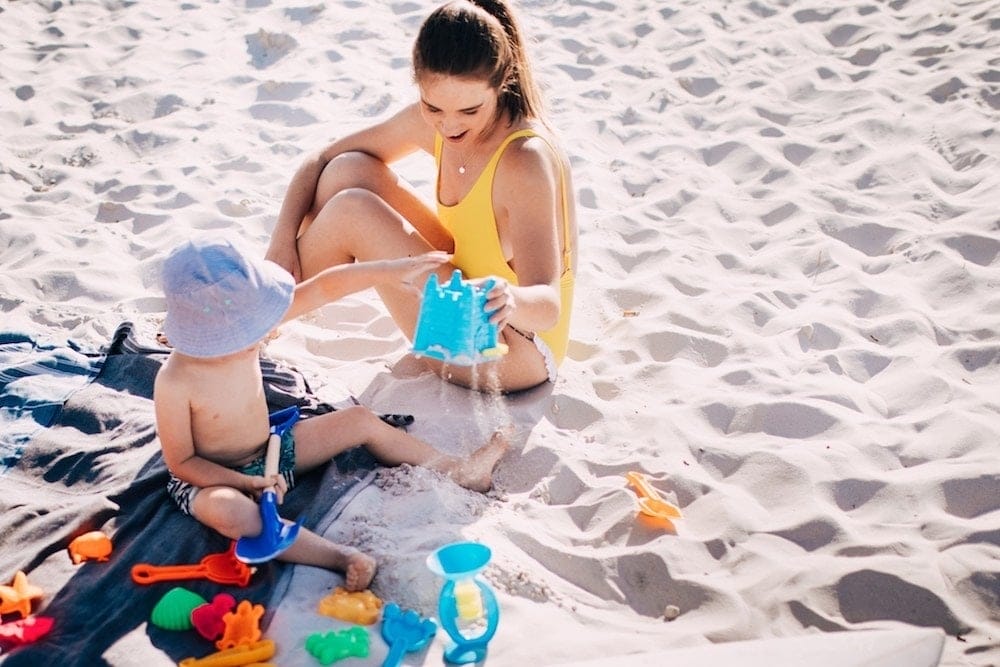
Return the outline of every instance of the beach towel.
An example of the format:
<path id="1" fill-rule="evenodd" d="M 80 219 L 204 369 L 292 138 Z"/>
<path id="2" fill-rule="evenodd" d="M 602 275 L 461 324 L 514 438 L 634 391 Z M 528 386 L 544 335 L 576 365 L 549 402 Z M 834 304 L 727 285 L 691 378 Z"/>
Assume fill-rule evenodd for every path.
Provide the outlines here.
<path id="1" fill-rule="evenodd" d="M 197 580 L 139 585 L 131 580 L 131 567 L 142 562 L 157 565 L 194 564 L 210 553 L 225 552 L 231 542 L 181 513 L 166 494 L 167 473 L 156 436 L 152 398 L 153 379 L 168 350 L 139 344 L 130 323 L 122 324 L 108 345 L 93 352 L 72 344 L 41 343 L 25 333 L 0 333 L 0 404 L 4 411 L 2 446 L 4 465 L 0 478 L 0 510 L 3 521 L 0 542 L 0 583 L 9 583 L 19 570 L 46 594 L 33 613 L 54 618 L 54 629 L 38 642 L 9 650 L 0 656 L 4 667 L 32 666 L 170 665 L 188 657 L 202 657 L 218 649 L 194 631 L 168 631 L 149 623 L 152 609 L 168 590 L 180 585 L 210 601 L 220 591 L 271 609 L 279 602 L 293 568 L 274 561 L 257 566 L 247 588 Z M 301 519 L 306 527 L 329 523 L 373 477 L 374 461 L 361 447 L 338 456 L 332 464 L 301 477 L 280 508 L 282 516 Z M 305 418 L 335 409 L 317 399 L 301 374 L 267 359 L 261 359 L 266 395 L 271 411 L 297 404 Z M 107 562 L 73 563 L 66 548 L 75 536 L 98 529 L 111 537 L 114 549 Z M 405 417 L 385 416 L 390 423 L 405 423 Z"/>

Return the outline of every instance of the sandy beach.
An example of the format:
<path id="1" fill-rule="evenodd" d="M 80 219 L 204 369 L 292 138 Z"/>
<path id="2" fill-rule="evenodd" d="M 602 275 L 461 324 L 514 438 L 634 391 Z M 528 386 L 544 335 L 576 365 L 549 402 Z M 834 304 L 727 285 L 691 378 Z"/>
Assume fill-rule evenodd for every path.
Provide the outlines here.
<path id="1" fill-rule="evenodd" d="M 324 401 L 416 416 L 411 431 L 448 453 L 468 453 L 501 424 L 514 424 L 514 443 L 486 495 L 466 491 L 436 473 L 408 466 L 381 470 L 324 533 L 368 551 L 381 562 L 372 590 L 382 598 L 433 617 L 441 582 L 424 564 L 429 552 L 454 540 L 482 541 L 494 554 L 484 576 L 498 596 L 502 617 L 486 665 L 554 665 L 722 642 L 912 627 L 940 629 L 945 634 L 941 666 L 1000 666 L 1000 1 L 792 2 L 534 0 L 517 3 L 553 123 L 572 161 L 580 221 L 580 262 L 569 352 L 555 384 L 506 398 L 472 393 L 419 372 L 400 333 L 373 292 L 361 293 L 283 327 L 266 355 L 301 371 Z M 367 3 L 345 0 L 305 5 L 279 0 L 81 3 L 19 0 L 0 4 L 0 329 L 26 329 L 99 346 L 126 320 L 151 344 L 165 312 L 159 267 L 180 241 L 208 230 L 236 236 L 264 253 L 288 180 L 306 152 L 416 100 L 409 48 L 433 1 Z M 282 667 L 319 664 L 302 648 L 305 633 L 347 626 L 314 612 L 318 599 L 341 582 L 328 572 L 300 566 L 267 618 Z M 640 517 L 628 471 L 640 471 L 684 516 L 668 525 Z M 402 176 L 433 198 L 433 160 L 421 155 L 397 165 Z M 442 633 L 405 664 L 439 665 L 446 636 Z M 387 649 L 374 632 L 371 658 L 342 664 L 381 664 Z M 160 664 L 161 656 L 130 657 L 110 665 Z"/>

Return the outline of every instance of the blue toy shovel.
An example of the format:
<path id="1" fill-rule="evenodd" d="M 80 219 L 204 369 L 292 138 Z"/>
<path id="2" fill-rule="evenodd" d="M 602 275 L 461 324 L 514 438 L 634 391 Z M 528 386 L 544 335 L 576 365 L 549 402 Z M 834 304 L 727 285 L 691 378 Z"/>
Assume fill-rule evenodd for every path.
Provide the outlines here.
<path id="1" fill-rule="evenodd" d="M 399 667 L 406 653 L 418 650 L 424 647 L 436 633 L 437 625 L 430 619 L 421 618 L 414 610 L 403 611 L 396 603 L 390 603 L 384 606 L 381 629 L 381 634 L 384 640 L 389 644 L 390 649 L 381 667 Z"/>
<path id="2" fill-rule="evenodd" d="M 292 545 L 300 531 L 301 523 L 282 520 L 278 513 L 276 492 L 273 488 L 269 488 L 261 495 L 260 506 L 262 529 L 259 535 L 242 537 L 236 542 L 235 555 L 238 560 L 252 564 L 266 562 L 276 557 Z M 299 411 L 297 405 L 273 413 L 269 419 L 271 427 L 265 457 L 265 476 L 269 477 L 278 473 L 281 438 L 283 434 L 295 424 L 299 417 Z"/>

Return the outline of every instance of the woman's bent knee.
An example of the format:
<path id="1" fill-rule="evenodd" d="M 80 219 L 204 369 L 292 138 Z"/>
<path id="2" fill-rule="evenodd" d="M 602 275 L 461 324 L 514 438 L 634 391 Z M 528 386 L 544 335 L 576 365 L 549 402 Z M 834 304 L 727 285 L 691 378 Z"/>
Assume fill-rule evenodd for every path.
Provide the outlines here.
<path id="1" fill-rule="evenodd" d="M 377 192 L 384 184 L 389 168 L 384 162 L 365 153 L 355 151 L 339 154 L 327 163 L 322 172 L 317 187 L 317 199 L 321 202 L 327 201 L 335 195 L 344 190 L 351 188 L 359 188 Z"/>
<path id="2" fill-rule="evenodd" d="M 375 213 L 377 209 L 383 209 L 388 206 L 375 192 L 359 187 L 351 187 L 336 193 L 325 203 L 317 217 L 317 221 L 322 221 L 323 226 L 328 228 L 327 233 L 331 225 L 336 227 L 346 222 L 346 231 L 356 229 L 358 220 L 370 219 Z"/>

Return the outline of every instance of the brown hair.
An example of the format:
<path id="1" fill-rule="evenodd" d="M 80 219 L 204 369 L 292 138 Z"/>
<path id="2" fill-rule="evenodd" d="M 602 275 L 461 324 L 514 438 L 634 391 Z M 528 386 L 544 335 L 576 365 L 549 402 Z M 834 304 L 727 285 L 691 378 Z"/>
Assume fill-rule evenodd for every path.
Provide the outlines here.
<path id="1" fill-rule="evenodd" d="M 423 23 L 413 48 L 413 63 L 414 77 L 419 80 L 425 73 L 482 79 L 498 91 L 498 115 L 507 112 L 513 123 L 523 118 L 532 119 L 541 115 L 541 97 L 531 74 L 518 23 L 512 11 L 504 0 L 458 0 L 439 7 Z"/>

